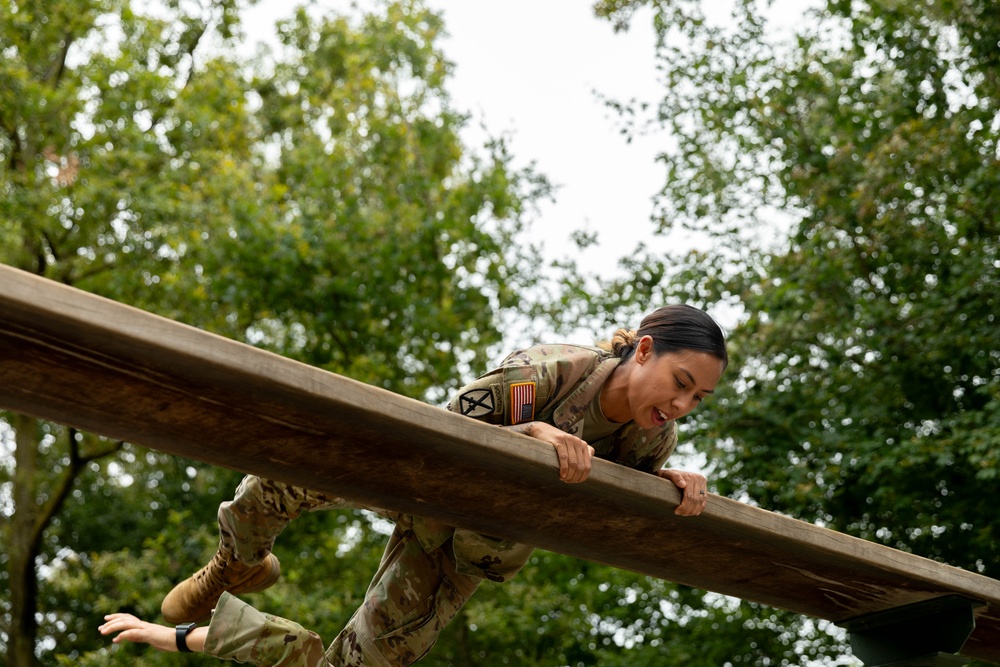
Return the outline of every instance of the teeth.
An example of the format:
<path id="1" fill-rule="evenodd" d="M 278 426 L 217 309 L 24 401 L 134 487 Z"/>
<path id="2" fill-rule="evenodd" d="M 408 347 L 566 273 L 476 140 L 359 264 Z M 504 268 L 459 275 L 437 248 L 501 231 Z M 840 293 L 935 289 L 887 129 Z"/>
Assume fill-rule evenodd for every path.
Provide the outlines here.
<path id="1" fill-rule="evenodd" d="M 667 416 L 660 410 L 657 410 L 658 413 L 661 419 L 666 420 L 664 421 L 668 420 Z"/>

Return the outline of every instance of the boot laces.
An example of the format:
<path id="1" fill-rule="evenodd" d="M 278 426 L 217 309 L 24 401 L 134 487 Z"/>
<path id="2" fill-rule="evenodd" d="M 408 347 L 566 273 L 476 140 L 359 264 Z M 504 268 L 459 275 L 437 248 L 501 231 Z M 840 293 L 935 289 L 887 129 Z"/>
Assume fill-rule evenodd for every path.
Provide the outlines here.
<path id="1" fill-rule="evenodd" d="M 204 568 L 196 574 L 196 582 L 209 593 L 221 592 L 236 582 L 231 580 L 234 574 L 231 569 L 235 562 L 232 558 L 225 556 L 221 552 L 217 552 L 210 563 Z"/>

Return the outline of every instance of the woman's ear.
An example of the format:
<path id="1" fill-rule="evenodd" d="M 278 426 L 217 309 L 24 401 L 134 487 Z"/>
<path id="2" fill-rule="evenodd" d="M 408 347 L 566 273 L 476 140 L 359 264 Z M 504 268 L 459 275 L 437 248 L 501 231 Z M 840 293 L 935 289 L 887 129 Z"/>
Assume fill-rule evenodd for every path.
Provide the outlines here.
<path id="1" fill-rule="evenodd" d="M 637 363 L 641 365 L 645 363 L 653 354 L 653 340 L 651 336 L 645 334 L 638 342 L 636 346 L 635 357 Z"/>

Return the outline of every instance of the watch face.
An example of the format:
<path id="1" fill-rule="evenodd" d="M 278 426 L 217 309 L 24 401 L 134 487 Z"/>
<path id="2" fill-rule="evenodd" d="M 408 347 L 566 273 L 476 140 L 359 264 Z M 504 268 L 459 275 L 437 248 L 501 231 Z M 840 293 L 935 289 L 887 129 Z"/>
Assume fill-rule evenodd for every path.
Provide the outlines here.
<path id="1" fill-rule="evenodd" d="M 187 634 L 194 628 L 196 627 L 196 623 L 188 623 L 176 626 L 176 644 L 179 652 L 191 652 L 191 649 L 187 646 L 186 639 Z"/>

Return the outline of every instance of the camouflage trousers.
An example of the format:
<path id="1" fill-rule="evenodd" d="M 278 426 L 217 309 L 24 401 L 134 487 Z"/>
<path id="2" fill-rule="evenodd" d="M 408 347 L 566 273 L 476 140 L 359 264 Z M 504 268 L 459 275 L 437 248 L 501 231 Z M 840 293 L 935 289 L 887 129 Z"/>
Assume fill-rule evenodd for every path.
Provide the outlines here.
<path id="1" fill-rule="evenodd" d="M 364 602 L 326 651 L 326 664 L 335 667 L 394 667 L 413 664 L 430 650 L 442 630 L 472 596 L 484 576 L 456 571 L 455 540 L 450 539 L 434 549 L 426 549 L 414 535 L 412 518 L 405 515 L 379 512 L 397 522 L 378 569 L 368 589 Z M 219 511 L 220 548 L 234 553 L 238 560 L 250 564 L 260 563 L 270 551 L 277 536 L 289 522 L 305 511 L 359 507 L 338 498 L 303 488 L 248 475 L 240 485 L 233 501 L 221 504 Z M 532 550 L 523 546 L 512 551 L 506 547 L 493 561 L 505 559 L 511 573 L 521 568 Z M 480 550 L 493 538 L 474 540 L 476 558 L 482 558 Z M 505 548 L 509 543 L 497 543 Z"/>

